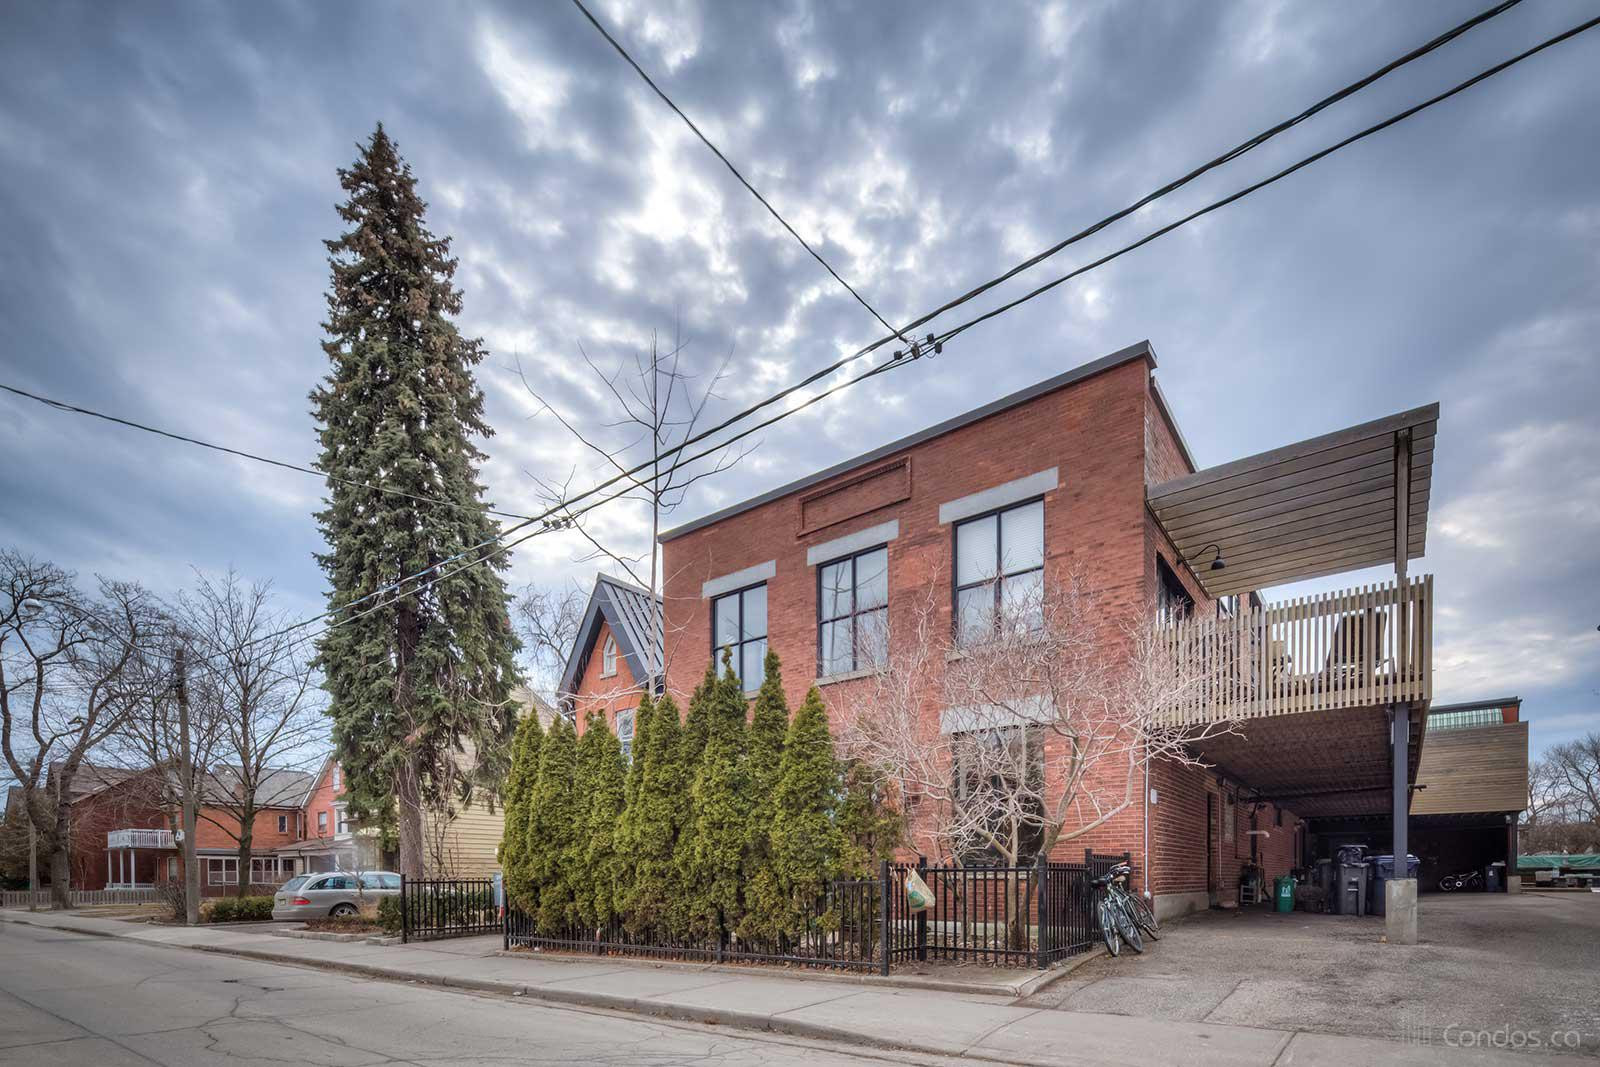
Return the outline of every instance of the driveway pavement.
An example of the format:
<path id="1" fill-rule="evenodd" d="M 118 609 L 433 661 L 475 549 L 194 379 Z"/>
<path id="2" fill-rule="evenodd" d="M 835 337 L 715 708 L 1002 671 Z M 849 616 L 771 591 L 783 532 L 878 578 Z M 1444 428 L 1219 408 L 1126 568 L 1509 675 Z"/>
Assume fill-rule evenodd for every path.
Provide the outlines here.
<path id="1" fill-rule="evenodd" d="M 1600 1055 L 1600 894 L 1525 893 L 1520 895 L 1426 895 L 1420 903 L 1421 944 L 1407 948 L 1382 943 L 1383 919 L 1261 912 L 1209 912 L 1179 921 L 1143 956 L 1097 959 L 1023 1003 L 1055 1009 L 1405 1040 L 1455 1047 L 1452 1042 L 1480 1042 L 1479 1031 L 1504 1031 L 1507 1044 Z"/>

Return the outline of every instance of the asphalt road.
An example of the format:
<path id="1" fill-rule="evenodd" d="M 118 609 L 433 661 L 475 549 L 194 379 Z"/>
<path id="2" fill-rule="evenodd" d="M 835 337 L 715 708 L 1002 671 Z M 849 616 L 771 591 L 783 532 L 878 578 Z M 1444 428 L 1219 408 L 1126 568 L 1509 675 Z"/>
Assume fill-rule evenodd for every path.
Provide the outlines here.
<path id="1" fill-rule="evenodd" d="M 334 1065 L 360 1067 L 371 1064 L 485 1065 L 586 1063 L 616 1065 L 741 1064 L 874 1065 L 951 1062 L 869 1050 L 854 1050 L 789 1037 L 730 1032 L 701 1026 L 365 979 L 320 971 L 13 924 L 0 924 L 0 1064 L 121 1066 L 126 1065 Z"/>

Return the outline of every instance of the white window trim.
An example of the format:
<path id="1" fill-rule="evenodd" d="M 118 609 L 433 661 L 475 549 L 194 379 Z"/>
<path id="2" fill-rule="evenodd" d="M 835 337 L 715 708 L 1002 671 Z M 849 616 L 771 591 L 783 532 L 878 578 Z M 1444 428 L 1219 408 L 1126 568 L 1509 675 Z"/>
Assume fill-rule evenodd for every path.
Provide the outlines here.
<path id="1" fill-rule="evenodd" d="M 939 524 L 948 524 L 1027 501 L 1059 488 L 1060 484 L 1059 468 L 1053 467 L 1048 469 L 941 504 L 939 510 Z"/>
<path id="2" fill-rule="evenodd" d="M 207 884 L 213 886 L 237 885 L 239 874 L 237 856 L 225 857 L 207 856 L 206 860 L 207 872 Z M 233 875 L 229 877 L 230 868 Z M 221 876 L 219 881 L 218 874 L 219 870 Z"/>
<path id="3" fill-rule="evenodd" d="M 615 636 L 607 634 L 602 650 L 602 668 L 600 677 L 607 678 L 617 676 L 617 659 L 618 651 Z"/>
<path id="4" fill-rule="evenodd" d="M 632 762 L 632 744 L 636 737 L 637 725 L 636 708 L 630 709 L 620 709 L 614 714 L 617 727 L 616 734 L 618 738 L 619 744 L 625 740 L 620 728 L 623 715 L 628 717 L 629 730 L 626 736 L 627 748 L 624 759 L 629 766 Z"/>
<path id="5" fill-rule="evenodd" d="M 702 598 L 710 599 L 737 590 L 771 581 L 776 575 L 776 560 L 771 560 L 705 581 L 702 586 Z"/>
<path id="6" fill-rule="evenodd" d="M 897 519 L 873 526 L 854 533 L 812 546 L 807 551 L 807 566 L 816 566 L 833 562 L 843 557 L 853 556 L 897 539 L 899 535 L 899 523 Z"/>
<path id="7" fill-rule="evenodd" d="M 278 833 L 287 833 L 289 816 L 286 814 L 280 814 L 278 817 Z"/>

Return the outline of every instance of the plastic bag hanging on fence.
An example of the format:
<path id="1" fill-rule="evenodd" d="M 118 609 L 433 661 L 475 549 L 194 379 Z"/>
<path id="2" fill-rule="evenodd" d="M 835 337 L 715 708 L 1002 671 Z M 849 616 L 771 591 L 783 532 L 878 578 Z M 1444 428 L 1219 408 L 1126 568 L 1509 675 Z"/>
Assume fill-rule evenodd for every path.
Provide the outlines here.
<path id="1" fill-rule="evenodd" d="M 934 901 L 933 894 L 924 880 L 914 871 L 908 871 L 905 881 L 905 888 L 908 905 L 908 910 L 912 913 L 918 913 L 929 910 L 933 907 Z"/>

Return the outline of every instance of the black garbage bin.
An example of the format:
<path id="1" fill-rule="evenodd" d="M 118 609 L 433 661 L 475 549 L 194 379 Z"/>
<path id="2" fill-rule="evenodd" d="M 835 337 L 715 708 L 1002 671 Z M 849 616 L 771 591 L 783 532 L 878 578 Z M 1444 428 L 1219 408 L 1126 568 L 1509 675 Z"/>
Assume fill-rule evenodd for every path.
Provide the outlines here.
<path id="1" fill-rule="evenodd" d="M 1486 892 L 1497 893 L 1503 891 L 1502 878 L 1504 867 L 1504 862 L 1494 862 L 1485 867 L 1484 874 L 1484 888 Z"/>
<path id="2" fill-rule="evenodd" d="M 1386 915 L 1386 882 L 1395 877 L 1394 855 L 1386 854 L 1372 857 L 1372 882 L 1368 898 L 1370 914 Z M 1421 861 L 1414 855 L 1408 854 L 1407 859 L 1408 876 L 1413 879 L 1417 879 Z"/>

